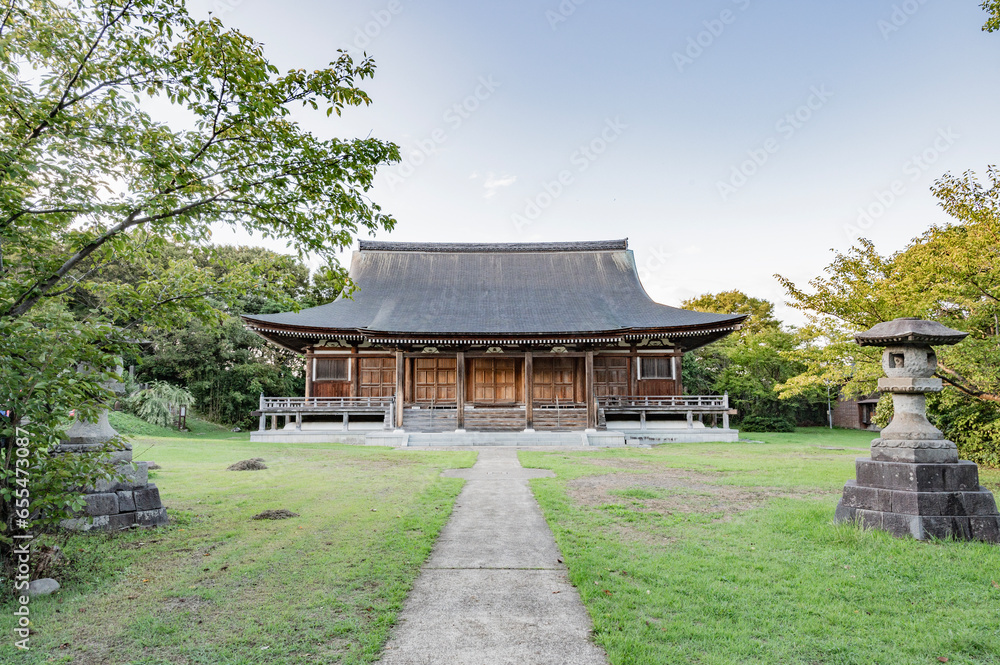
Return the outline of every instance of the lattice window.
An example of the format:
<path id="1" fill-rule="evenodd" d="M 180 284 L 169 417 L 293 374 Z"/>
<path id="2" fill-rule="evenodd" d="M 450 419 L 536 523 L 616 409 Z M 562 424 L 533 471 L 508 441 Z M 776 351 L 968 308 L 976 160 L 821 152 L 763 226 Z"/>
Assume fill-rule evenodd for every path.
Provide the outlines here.
<path id="1" fill-rule="evenodd" d="M 646 357 L 640 359 L 640 379 L 674 379 L 674 365 L 672 357 Z"/>
<path id="2" fill-rule="evenodd" d="M 316 358 L 315 362 L 313 379 L 319 381 L 329 380 L 338 381 L 344 381 L 349 380 L 349 358 Z"/>

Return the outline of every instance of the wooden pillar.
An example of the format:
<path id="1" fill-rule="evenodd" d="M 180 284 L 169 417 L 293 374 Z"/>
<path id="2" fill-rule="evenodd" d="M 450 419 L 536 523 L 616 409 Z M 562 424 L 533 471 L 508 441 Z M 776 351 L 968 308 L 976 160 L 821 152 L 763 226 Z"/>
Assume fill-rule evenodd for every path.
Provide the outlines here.
<path id="1" fill-rule="evenodd" d="M 396 387 L 395 391 L 396 411 L 396 428 L 401 429 L 403 425 L 405 389 L 405 359 L 402 351 L 396 350 Z"/>
<path id="2" fill-rule="evenodd" d="M 629 396 L 638 396 L 638 362 L 639 362 L 635 347 L 633 344 L 630 355 L 629 378 Z"/>
<path id="3" fill-rule="evenodd" d="M 352 354 L 349 360 L 351 377 L 350 394 L 351 397 L 359 397 L 360 369 L 360 365 L 358 352 L 358 348 L 352 348 Z"/>
<path id="4" fill-rule="evenodd" d="M 533 431 L 533 354 L 530 350 L 525 353 L 524 378 L 525 412 L 526 413 L 525 424 L 525 429 L 529 431 Z"/>
<path id="5" fill-rule="evenodd" d="M 465 418 L 466 384 L 466 373 L 465 352 L 459 351 L 456 355 L 457 369 L 456 384 L 456 430 L 465 431 Z"/>
<path id="6" fill-rule="evenodd" d="M 311 350 L 306 352 L 305 359 L 305 397 L 309 398 L 313 396 L 313 380 L 314 356 Z"/>
<path id="7" fill-rule="evenodd" d="M 682 370 L 683 354 L 677 354 L 672 356 L 673 369 L 675 374 L 674 378 L 675 386 L 675 395 L 683 395 L 683 385 Z"/>
<path id="8" fill-rule="evenodd" d="M 597 424 L 597 413 L 594 390 L 594 352 L 591 350 L 587 350 L 585 360 L 585 374 L 584 378 L 585 384 L 585 397 L 587 408 L 587 429 L 592 430 L 596 430 Z"/>

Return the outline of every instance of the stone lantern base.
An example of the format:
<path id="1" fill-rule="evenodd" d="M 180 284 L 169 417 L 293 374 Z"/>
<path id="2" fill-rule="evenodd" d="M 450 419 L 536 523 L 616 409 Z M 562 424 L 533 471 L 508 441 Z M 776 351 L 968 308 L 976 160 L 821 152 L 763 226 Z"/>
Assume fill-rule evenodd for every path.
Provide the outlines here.
<path id="1" fill-rule="evenodd" d="M 128 443 L 123 449 L 112 454 L 112 458 L 117 464 L 117 470 L 122 479 L 113 481 L 101 480 L 95 486 L 84 489 L 86 505 L 83 512 L 79 517 L 63 520 L 59 526 L 74 531 L 116 531 L 137 526 L 147 527 L 168 524 L 168 517 L 159 495 L 157 486 L 148 482 L 147 462 L 132 462 L 132 449 Z M 68 439 L 57 448 L 58 454 L 71 454 L 100 450 L 104 443 L 119 435 L 108 422 L 108 412 L 104 409 L 96 422 L 76 421 L 67 433 Z"/>
<path id="2" fill-rule="evenodd" d="M 847 482 L 836 511 L 836 522 L 854 521 L 866 527 L 882 530 L 901 537 L 908 535 L 921 540 L 932 538 L 949 538 L 1000 543 L 1000 516 L 993 494 L 979 484 L 978 468 L 975 463 L 967 461 L 936 463 L 891 462 L 860 458 L 856 462 L 856 479 Z"/>

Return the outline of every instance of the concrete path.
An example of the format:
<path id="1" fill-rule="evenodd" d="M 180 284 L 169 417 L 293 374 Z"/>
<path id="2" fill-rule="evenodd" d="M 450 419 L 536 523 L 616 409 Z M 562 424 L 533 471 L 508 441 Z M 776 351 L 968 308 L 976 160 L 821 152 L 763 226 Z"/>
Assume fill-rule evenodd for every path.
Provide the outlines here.
<path id="1" fill-rule="evenodd" d="M 481 449 L 474 468 L 446 471 L 444 475 L 467 479 L 453 513 L 410 594 L 380 662 L 385 665 L 506 665 L 607 665 L 604 652 L 590 641 L 591 621 L 574 587 L 569 583 L 555 541 L 526 482 L 531 478 L 552 476 L 551 471 L 522 469 L 514 449 Z"/>

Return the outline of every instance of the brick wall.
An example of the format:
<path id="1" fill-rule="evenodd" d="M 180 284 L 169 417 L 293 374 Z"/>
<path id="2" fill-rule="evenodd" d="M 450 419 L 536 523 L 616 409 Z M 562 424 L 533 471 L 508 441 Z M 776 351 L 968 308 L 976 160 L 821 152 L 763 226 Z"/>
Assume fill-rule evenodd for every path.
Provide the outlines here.
<path id="1" fill-rule="evenodd" d="M 834 404 L 833 413 L 833 423 L 835 427 L 855 429 L 864 429 L 860 421 L 859 406 L 857 400 L 846 400 L 840 399 Z"/>

